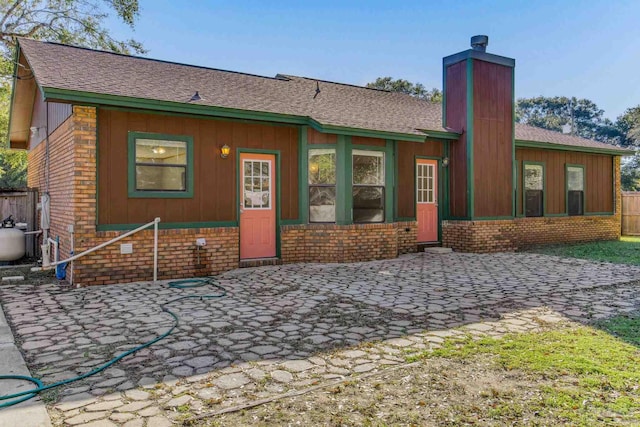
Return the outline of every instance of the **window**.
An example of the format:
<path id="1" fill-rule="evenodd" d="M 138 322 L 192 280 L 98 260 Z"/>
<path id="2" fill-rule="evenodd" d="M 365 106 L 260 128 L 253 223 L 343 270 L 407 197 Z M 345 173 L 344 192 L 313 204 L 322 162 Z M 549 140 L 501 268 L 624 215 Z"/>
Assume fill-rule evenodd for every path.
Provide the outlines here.
<path id="1" fill-rule="evenodd" d="M 335 149 L 310 149 L 308 153 L 308 166 L 309 202 L 309 222 L 335 222 L 336 212 L 335 206 L 336 200 L 336 153 Z"/>
<path id="2" fill-rule="evenodd" d="M 270 188 L 271 176 L 271 162 L 260 160 L 243 160 L 244 194 L 244 202 L 243 207 L 246 209 L 269 209 L 271 206 L 271 192 Z"/>
<path id="3" fill-rule="evenodd" d="M 433 164 L 427 164 L 419 163 L 417 166 L 417 203 L 435 203 L 435 190 L 434 186 L 435 176 L 434 170 L 435 168 Z"/>
<path id="4" fill-rule="evenodd" d="M 524 170 L 523 178 L 524 182 L 524 206 L 525 216 L 530 217 L 543 216 L 544 212 L 544 166 L 541 164 L 532 164 L 524 163 Z"/>
<path id="5" fill-rule="evenodd" d="M 193 167 L 192 138 L 187 136 L 164 135 L 134 132 L 129 132 L 129 197 L 193 197 Z"/>
<path id="6" fill-rule="evenodd" d="M 385 179 L 384 172 L 384 153 L 376 151 L 353 150 L 352 162 L 353 180 L 352 195 L 353 193 L 353 223 L 365 223 L 384 222 L 385 215 L 384 208 Z"/>
<path id="7" fill-rule="evenodd" d="M 572 166 L 566 165 L 566 172 L 567 194 L 567 211 L 568 215 L 584 215 L 584 166 Z"/>

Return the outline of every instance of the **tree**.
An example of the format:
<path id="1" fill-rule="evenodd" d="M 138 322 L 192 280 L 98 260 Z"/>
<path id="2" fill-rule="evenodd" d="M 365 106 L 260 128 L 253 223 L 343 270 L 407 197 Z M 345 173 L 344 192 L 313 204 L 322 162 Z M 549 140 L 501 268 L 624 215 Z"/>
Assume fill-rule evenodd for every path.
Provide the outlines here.
<path id="1" fill-rule="evenodd" d="M 7 149 L 8 120 L 11 86 L 16 38 L 25 37 L 101 49 L 125 54 L 138 53 L 145 53 L 142 44 L 134 40 L 116 40 L 103 25 L 110 13 L 115 13 L 118 18 L 132 28 L 139 14 L 138 0 L 0 0 L 0 187 L 18 187 L 26 185 L 26 153 Z"/>
<path id="2" fill-rule="evenodd" d="M 622 145 L 625 137 L 623 133 L 612 121 L 603 117 L 604 111 L 597 106 L 594 102 L 587 99 L 582 99 L 563 97 L 541 97 L 518 99 L 516 107 L 516 122 L 561 132 L 564 126 L 568 126 L 572 134 L 586 138 L 617 145 Z"/>
<path id="3" fill-rule="evenodd" d="M 620 116 L 616 119 L 616 126 L 620 132 L 624 134 L 625 138 L 622 145 L 632 147 L 640 148 L 640 105 L 628 109 Z"/>
<path id="4" fill-rule="evenodd" d="M 367 84 L 365 87 L 403 93 L 425 100 L 432 102 L 442 102 L 442 91 L 436 88 L 429 90 L 428 91 L 422 83 L 413 83 L 403 79 L 397 79 L 395 80 L 391 77 L 379 77 L 373 82 Z"/>

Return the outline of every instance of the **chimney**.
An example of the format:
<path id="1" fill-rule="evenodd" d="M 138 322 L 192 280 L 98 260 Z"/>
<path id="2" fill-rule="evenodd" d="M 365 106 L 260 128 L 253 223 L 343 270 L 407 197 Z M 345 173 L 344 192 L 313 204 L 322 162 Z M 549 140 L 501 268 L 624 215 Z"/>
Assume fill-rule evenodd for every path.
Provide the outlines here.
<path id="1" fill-rule="evenodd" d="M 471 37 L 471 48 L 443 58 L 443 126 L 462 133 L 460 140 L 450 143 L 450 214 L 452 218 L 471 219 L 513 217 L 515 213 L 514 132 L 514 74 L 515 60 L 486 52 L 488 36 L 479 35 Z"/>
<path id="2" fill-rule="evenodd" d="M 473 50 L 481 52 L 486 52 L 486 48 L 488 44 L 488 36 L 484 35 L 477 35 L 471 37 L 471 46 Z"/>

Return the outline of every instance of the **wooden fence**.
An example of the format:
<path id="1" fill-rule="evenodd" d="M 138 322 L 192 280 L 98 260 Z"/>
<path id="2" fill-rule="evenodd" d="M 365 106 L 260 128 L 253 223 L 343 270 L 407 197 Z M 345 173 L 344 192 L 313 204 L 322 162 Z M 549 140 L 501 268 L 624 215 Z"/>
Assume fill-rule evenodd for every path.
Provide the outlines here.
<path id="1" fill-rule="evenodd" d="M 37 222 L 37 216 L 36 212 L 38 199 L 38 194 L 37 190 L 26 189 L 28 190 L 0 190 L 0 220 L 4 219 L 12 215 L 16 223 L 27 223 L 27 231 L 33 231 L 39 228 Z M 37 240 L 33 235 L 27 236 L 26 247 L 27 256 L 32 257 L 36 255 L 36 244 Z"/>
<path id="2" fill-rule="evenodd" d="M 622 192 L 622 235 L 640 235 L 640 192 Z"/>

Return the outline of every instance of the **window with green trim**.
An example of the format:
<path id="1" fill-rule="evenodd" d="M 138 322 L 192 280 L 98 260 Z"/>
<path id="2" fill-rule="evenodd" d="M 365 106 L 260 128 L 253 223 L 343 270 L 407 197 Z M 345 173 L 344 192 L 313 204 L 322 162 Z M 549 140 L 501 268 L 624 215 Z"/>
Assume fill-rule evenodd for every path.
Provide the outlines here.
<path id="1" fill-rule="evenodd" d="M 336 219 L 336 149 L 309 149 L 308 154 L 308 174 L 309 196 L 309 222 L 320 223 L 333 223 Z"/>
<path id="2" fill-rule="evenodd" d="M 523 173 L 524 203 L 524 212 L 526 217 L 538 217 L 544 215 L 544 169 L 543 165 L 537 164 L 530 164 L 524 163 Z"/>
<path id="3" fill-rule="evenodd" d="M 193 141 L 190 136 L 164 135 L 135 132 L 129 132 L 129 197 L 193 197 L 193 154 L 192 149 Z"/>
<path id="4" fill-rule="evenodd" d="M 580 166 L 567 166 L 566 169 L 567 195 L 567 214 L 573 216 L 584 215 L 584 167 Z"/>
<path id="5" fill-rule="evenodd" d="M 352 211 L 354 223 L 373 223 L 384 222 L 385 218 L 385 163 L 384 152 L 379 151 L 357 150 L 352 150 L 352 170 L 353 176 L 352 185 L 352 194 L 353 200 Z"/>

